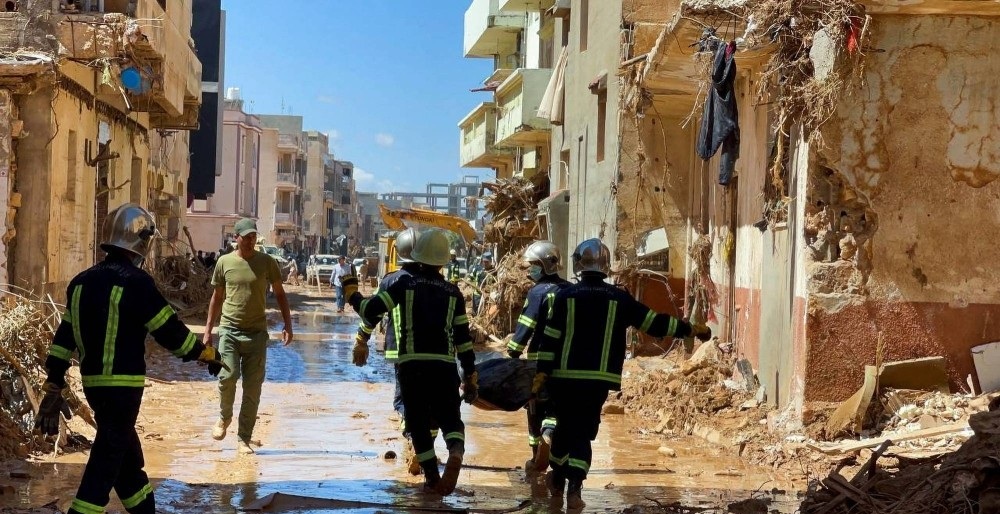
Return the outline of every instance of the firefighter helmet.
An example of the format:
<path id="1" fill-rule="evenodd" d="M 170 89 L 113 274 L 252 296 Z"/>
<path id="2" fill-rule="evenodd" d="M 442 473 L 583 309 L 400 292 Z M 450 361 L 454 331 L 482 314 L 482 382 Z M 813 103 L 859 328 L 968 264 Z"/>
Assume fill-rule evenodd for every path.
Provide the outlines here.
<path id="1" fill-rule="evenodd" d="M 425 265 L 438 267 L 443 266 L 450 261 L 449 240 L 442 230 L 432 229 L 420 233 L 414 245 L 411 255 L 413 260 Z"/>
<path id="2" fill-rule="evenodd" d="M 523 254 L 524 261 L 530 264 L 536 264 L 542 267 L 543 272 L 547 275 L 551 275 L 557 273 L 560 267 L 561 256 L 557 247 L 549 241 L 540 240 L 534 242 L 526 248 Z"/>
<path id="3" fill-rule="evenodd" d="M 129 203 L 116 208 L 108 214 L 103 223 L 101 248 L 108 253 L 114 247 L 130 253 L 139 258 L 145 258 L 150 248 L 153 237 L 158 234 L 153 217 L 148 211 L 133 203 Z"/>
<path id="4" fill-rule="evenodd" d="M 395 246 L 397 254 L 397 258 L 398 262 L 405 263 L 413 262 L 411 255 L 411 253 L 419 236 L 419 232 L 414 228 L 411 227 L 404 230 L 398 234 L 395 240 Z"/>
<path id="5" fill-rule="evenodd" d="M 573 254 L 573 263 L 574 273 L 579 273 L 587 271 L 598 272 L 607 275 L 610 273 L 610 252 L 607 246 L 602 243 L 599 239 L 594 238 L 583 241 L 578 245 Z"/>

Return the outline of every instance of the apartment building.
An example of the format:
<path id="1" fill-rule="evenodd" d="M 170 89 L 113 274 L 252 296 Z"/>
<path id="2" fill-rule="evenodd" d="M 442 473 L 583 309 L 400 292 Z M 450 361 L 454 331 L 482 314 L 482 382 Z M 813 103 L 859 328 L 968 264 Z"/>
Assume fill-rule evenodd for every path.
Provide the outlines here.
<path id="1" fill-rule="evenodd" d="M 221 175 L 215 181 L 215 193 L 204 200 L 193 200 L 187 221 L 195 249 L 207 252 L 219 250 L 232 241 L 232 232 L 236 221 L 243 217 L 257 218 L 258 212 L 258 200 L 263 129 L 257 116 L 244 112 L 244 104 L 238 88 L 228 88 L 224 102 L 222 143 L 220 150 L 222 161 Z"/>
<path id="2" fill-rule="evenodd" d="M 306 236 L 303 230 L 304 202 L 306 179 L 308 142 L 303 131 L 303 117 L 291 115 L 260 115 L 261 124 L 264 128 L 267 142 L 275 141 L 274 146 L 268 146 L 265 151 L 266 159 L 262 161 L 263 182 L 269 187 L 261 189 L 258 200 L 261 210 L 258 227 L 265 236 L 267 242 L 293 252 L 308 251 Z"/>
<path id="3" fill-rule="evenodd" d="M 192 1 L 137 0 L 93 2 L 88 10 L 72 9 L 59 2 L 18 2 L 13 12 L 0 12 L 0 44 L 6 56 L 0 63 L 0 210 L 6 212 L 6 224 L 0 224 L 0 282 L 14 284 L 62 301 L 66 285 L 73 276 L 99 259 L 100 227 L 111 208 L 133 201 L 154 211 L 163 236 L 154 253 L 174 253 L 184 216 L 189 174 L 189 132 L 197 128 L 201 94 L 201 64 L 191 43 Z M 156 24 L 136 23 L 140 19 L 163 20 Z"/>

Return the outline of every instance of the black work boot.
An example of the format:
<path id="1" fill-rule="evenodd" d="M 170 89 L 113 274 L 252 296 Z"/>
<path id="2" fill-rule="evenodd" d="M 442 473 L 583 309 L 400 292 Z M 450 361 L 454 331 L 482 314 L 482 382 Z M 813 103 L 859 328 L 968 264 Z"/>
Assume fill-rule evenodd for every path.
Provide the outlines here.
<path id="1" fill-rule="evenodd" d="M 441 479 L 438 468 L 436 458 L 425 462 L 421 462 L 420 465 L 423 470 L 425 481 L 423 487 L 423 491 L 426 493 L 437 493 L 437 488 L 439 487 Z"/>
<path id="2" fill-rule="evenodd" d="M 447 444 L 449 451 L 449 456 L 445 466 L 444 473 L 438 486 L 438 492 L 443 495 L 451 494 L 455 489 L 464 457 L 465 450 L 464 441 L 460 440 L 449 440 Z"/>
<path id="3" fill-rule="evenodd" d="M 566 500 L 566 506 L 567 510 L 581 510 L 587 505 L 582 499 L 582 480 L 570 480 L 568 484 Z"/>

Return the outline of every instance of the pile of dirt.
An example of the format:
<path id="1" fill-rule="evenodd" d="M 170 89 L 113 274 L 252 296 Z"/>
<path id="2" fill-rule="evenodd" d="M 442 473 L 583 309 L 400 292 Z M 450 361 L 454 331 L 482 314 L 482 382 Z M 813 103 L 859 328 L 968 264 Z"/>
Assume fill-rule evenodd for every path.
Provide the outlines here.
<path id="1" fill-rule="evenodd" d="M 206 313 L 213 291 L 211 283 L 211 270 L 179 255 L 156 258 L 152 266 L 148 269 L 161 293 L 174 308 L 182 318 L 195 315 L 202 315 Z"/>
<path id="2" fill-rule="evenodd" d="M 803 505 L 802 513 L 861 513 L 890 512 L 907 514 L 1000 512 L 1000 461 L 997 457 L 997 449 L 1000 445 L 1000 409 L 973 414 L 969 419 L 974 435 L 955 451 L 937 459 L 929 459 L 917 464 L 895 469 L 879 467 L 879 459 L 888 446 L 884 445 L 874 452 L 866 465 L 849 481 L 836 470 L 822 481 L 822 486 L 811 492 Z"/>
<path id="3" fill-rule="evenodd" d="M 24 458 L 30 453 L 51 450 L 51 444 L 32 432 L 43 382 L 46 376 L 44 364 L 54 332 L 60 322 L 60 307 L 53 303 L 50 298 L 43 299 L 9 291 L 3 291 L 0 295 L 0 460 L 13 457 Z M 64 392 L 73 412 L 93 425 L 92 413 L 74 392 L 73 379 L 67 375 L 68 388 Z M 63 443 L 68 439 L 60 438 Z"/>

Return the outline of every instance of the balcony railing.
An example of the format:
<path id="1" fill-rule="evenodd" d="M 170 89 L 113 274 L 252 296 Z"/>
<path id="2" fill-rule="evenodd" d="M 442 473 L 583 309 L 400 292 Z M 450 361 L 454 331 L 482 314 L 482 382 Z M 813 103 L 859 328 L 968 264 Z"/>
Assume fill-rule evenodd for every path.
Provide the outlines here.
<path id="1" fill-rule="evenodd" d="M 496 132 L 496 144 L 500 146 L 537 146 L 549 140 L 551 125 L 548 119 L 536 116 L 543 95 L 552 73 L 552 69 L 519 69 L 504 81 L 498 88 L 495 95 L 500 112 Z"/>
<path id="2" fill-rule="evenodd" d="M 283 189 L 294 189 L 298 187 L 297 181 L 295 175 L 291 173 L 280 173 L 280 172 L 276 174 L 276 187 Z"/>
<path id="3" fill-rule="evenodd" d="M 473 0 L 465 14 L 464 31 L 464 57 L 489 57 L 499 55 L 503 56 L 517 53 L 517 34 L 525 28 L 526 20 L 524 13 L 515 13 L 499 12 L 499 0 Z"/>
<path id="4" fill-rule="evenodd" d="M 295 213 L 282 213 L 278 212 L 280 213 L 275 213 L 275 225 L 294 225 L 296 220 L 294 219 L 296 218 Z"/>
<path id="5" fill-rule="evenodd" d="M 334 192 L 329 190 L 325 190 L 323 193 L 324 201 L 327 202 L 333 203 L 334 201 Z"/>

